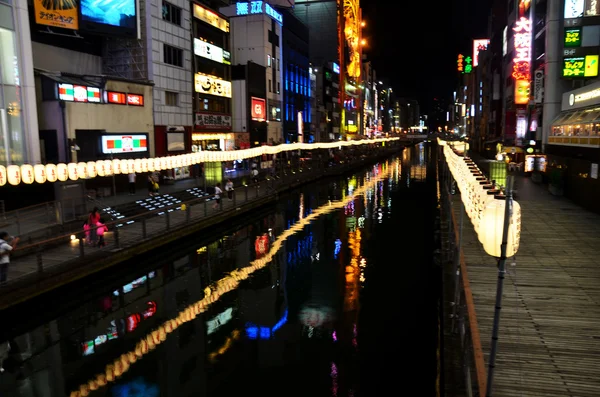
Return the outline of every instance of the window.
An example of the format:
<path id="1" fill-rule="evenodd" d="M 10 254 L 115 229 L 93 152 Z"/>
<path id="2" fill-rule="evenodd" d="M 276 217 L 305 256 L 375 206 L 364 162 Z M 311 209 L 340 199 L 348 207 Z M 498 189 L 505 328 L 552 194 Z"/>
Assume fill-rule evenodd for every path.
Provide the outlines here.
<path id="1" fill-rule="evenodd" d="M 168 106 L 178 106 L 178 93 L 169 91 L 165 91 L 165 105 Z"/>
<path id="2" fill-rule="evenodd" d="M 277 70 L 281 70 L 280 67 L 280 59 L 277 59 Z"/>
<path id="3" fill-rule="evenodd" d="M 269 92 L 272 92 L 272 82 L 269 78 Z"/>
<path id="4" fill-rule="evenodd" d="M 183 67 L 183 50 L 170 46 L 166 44 L 163 44 L 164 52 L 163 57 L 164 63 L 180 67 Z"/>
<path id="5" fill-rule="evenodd" d="M 268 53 L 267 58 L 267 67 L 271 67 L 271 57 Z"/>
<path id="6" fill-rule="evenodd" d="M 280 82 L 277 82 L 277 92 L 279 95 L 280 91 Z"/>
<path id="7" fill-rule="evenodd" d="M 181 9 L 178 7 L 168 2 L 164 1 L 162 3 L 162 16 L 163 20 L 167 21 L 176 25 L 181 26 Z"/>

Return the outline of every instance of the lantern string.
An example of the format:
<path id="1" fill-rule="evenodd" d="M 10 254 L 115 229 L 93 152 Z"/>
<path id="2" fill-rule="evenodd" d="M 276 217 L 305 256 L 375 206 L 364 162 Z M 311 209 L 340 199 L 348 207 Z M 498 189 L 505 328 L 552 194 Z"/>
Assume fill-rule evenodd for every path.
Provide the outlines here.
<path id="1" fill-rule="evenodd" d="M 116 381 L 129 370 L 132 365 L 149 353 L 166 340 L 169 335 L 183 324 L 193 320 L 199 315 L 207 311 L 209 307 L 220 299 L 223 295 L 236 289 L 255 272 L 265 267 L 271 262 L 286 240 L 301 231 L 320 216 L 343 208 L 358 197 L 365 195 L 367 191 L 377 186 L 378 183 L 388 177 L 392 168 L 387 166 L 384 171 L 372 178 L 346 198 L 338 201 L 332 201 L 319 207 L 309 214 L 281 233 L 273 243 L 267 254 L 251 262 L 249 266 L 234 270 L 225 277 L 204 288 L 204 298 L 190 305 L 181 312 L 176 318 L 168 320 L 139 341 L 136 345 L 134 350 L 123 354 L 112 362 L 106 365 L 104 373 L 100 373 L 70 393 L 70 397 L 87 397 L 91 392 Z"/>
<path id="2" fill-rule="evenodd" d="M 331 142 L 282 144 L 273 146 L 262 146 L 254 148 L 229 151 L 205 151 L 172 156 L 137 159 L 126 159 L 98 160 L 94 162 L 79 162 L 52 164 L 31 164 L 0 166 L 0 187 L 7 184 L 15 186 L 20 184 L 45 183 L 64 182 L 68 180 L 88 179 L 125 173 L 141 173 L 159 171 L 210 162 L 222 162 L 240 160 L 258 157 L 265 155 L 275 155 L 286 152 L 300 150 L 334 149 L 343 147 L 378 144 L 399 140 L 400 138 L 395 137 Z"/>

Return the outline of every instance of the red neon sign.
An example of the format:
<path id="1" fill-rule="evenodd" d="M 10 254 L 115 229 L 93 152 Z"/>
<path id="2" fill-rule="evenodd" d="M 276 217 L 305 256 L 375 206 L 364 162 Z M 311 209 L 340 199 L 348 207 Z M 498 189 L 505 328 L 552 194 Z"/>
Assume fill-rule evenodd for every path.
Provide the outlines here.
<path id="1" fill-rule="evenodd" d="M 124 105 L 128 102 L 126 102 L 126 97 L 125 93 L 108 91 L 107 94 L 107 101 L 108 103 Z"/>
<path id="2" fill-rule="evenodd" d="M 528 18 L 522 17 L 515 22 L 515 26 L 513 27 L 514 35 L 515 56 L 513 59 L 513 68 L 512 77 L 516 80 L 515 85 L 515 104 L 529 104 L 529 89 L 523 89 L 529 85 L 531 77 L 530 67 L 531 61 L 531 33 L 532 29 L 531 22 Z"/>
<path id="3" fill-rule="evenodd" d="M 251 97 L 251 116 L 253 120 L 264 121 L 266 118 L 266 102 L 264 99 L 253 97 Z"/>
<path id="4" fill-rule="evenodd" d="M 143 95 L 133 94 L 127 94 L 127 103 L 128 105 L 137 106 L 143 106 L 144 104 L 144 99 Z"/>

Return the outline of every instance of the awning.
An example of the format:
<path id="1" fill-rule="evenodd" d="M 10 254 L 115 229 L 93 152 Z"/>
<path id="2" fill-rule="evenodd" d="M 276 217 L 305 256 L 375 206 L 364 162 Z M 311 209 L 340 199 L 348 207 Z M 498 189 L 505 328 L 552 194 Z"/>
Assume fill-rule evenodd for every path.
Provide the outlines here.
<path id="1" fill-rule="evenodd" d="M 562 112 L 553 120 L 552 125 L 557 126 L 579 124 L 585 124 L 594 122 L 600 119 L 600 108 L 593 108 L 595 109 L 590 109 L 567 112 Z"/>
<path id="2" fill-rule="evenodd" d="M 35 71 L 40 75 L 54 81 L 58 83 L 85 86 L 99 88 L 104 88 L 104 78 L 99 76 L 77 76 L 60 74 L 56 74 L 45 72 Z"/>

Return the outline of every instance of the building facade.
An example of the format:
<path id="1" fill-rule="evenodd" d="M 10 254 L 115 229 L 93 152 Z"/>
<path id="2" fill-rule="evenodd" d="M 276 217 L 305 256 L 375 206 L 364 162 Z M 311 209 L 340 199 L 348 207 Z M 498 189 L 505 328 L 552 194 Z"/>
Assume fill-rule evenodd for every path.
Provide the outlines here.
<path id="1" fill-rule="evenodd" d="M 37 163 L 41 160 L 39 142 L 37 134 L 38 128 L 33 67 L 29 17 L 27 1 L 23 0 L 14 1 L 0 1 L 0 165 L 19 165 L 23 163 Z"/>
<path id="2" fill-rule="evenodd" d="M 222 13 L 230 18 L 231 28 L 231 36 L 232 64 L 239 67 L 233 69 L 234 80 L 233 91 L 235 99 L 233 105 L 234 129 L 249 132 L 251 145 L 270 144 L 283 141 L 283 121 L 268 120 L 268 109 L 283 109 L 282 33 L 283 15 L 267 2 L 241 2 L 219 9 Z M 264 79 L 256 74 L 260 68 L 264 68 L 264 77 L 265 85 L 264 90 L 257 85 Z"/>
<path id="3" fill-rule="evenodd" d="M 309 55 L 309 29 L 288 10 L 282 10 L 283 18 L 282 38 L 283 42 L 283 77 L 284 81 L 283 89 L 284 138 L 286 143 L 301 142 L 310 143 L 315 141 L 315 131 L 312 127 L 311 90 L 311 83 Z M 271 115 L 278 113 L 270 106 Z"/>

